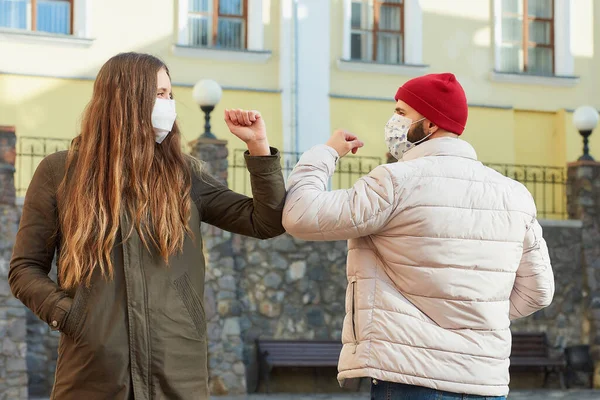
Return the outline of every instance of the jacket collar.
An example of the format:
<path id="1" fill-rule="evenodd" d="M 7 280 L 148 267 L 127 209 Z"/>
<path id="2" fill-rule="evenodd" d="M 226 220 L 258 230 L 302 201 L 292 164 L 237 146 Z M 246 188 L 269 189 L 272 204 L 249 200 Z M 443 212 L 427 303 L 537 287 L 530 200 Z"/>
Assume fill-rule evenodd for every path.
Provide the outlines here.
<path id="1" fill-rule="evenodd" d="M 458 138 L 443 137 L 429 140 L 422 143 L 414 147 L 405 153 L 401 161 L 409 161 L 428 156 L 451 156 L 460 157 L 477 160 L 477 155 L 474 149 L 470 144 L 463 140 Z"/>

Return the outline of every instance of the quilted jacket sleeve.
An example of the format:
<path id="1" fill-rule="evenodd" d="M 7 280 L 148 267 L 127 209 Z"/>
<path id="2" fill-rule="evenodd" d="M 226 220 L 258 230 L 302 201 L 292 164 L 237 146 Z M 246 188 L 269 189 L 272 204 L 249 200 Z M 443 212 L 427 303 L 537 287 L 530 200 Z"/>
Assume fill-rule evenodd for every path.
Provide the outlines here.
<path id="1" fill-rule="evenodd" d="M 549 305 L 553 299 L 555 287 L 554 278 L 546 243 L 542 236 L 542 228 L 535 218 L 526 232 L 523 249 L 523 255 L 517 273 L 513 289 L 510 298 L 510 319 L 512 320 L 527 316 Z"/>
<path id="2" fill-rule="evenodd" d="M 320 145 L 312 148 L 303 155 L 288 179 L 288 193 L 284 209 L 283 224 L 287 232 L 295 237 L 307 240 L 333 241 L 361 237 L 376 233 L 384 228 L 395 207 L 395 192 L 392 177 L 384 166 L 379 166 L 368 175 L 359 179 L 351 189 L 328 191 L 327 186 L 328 181 L 335 171 L 335 164 L 338 158 L 336 151 L 328 146 Z"/>

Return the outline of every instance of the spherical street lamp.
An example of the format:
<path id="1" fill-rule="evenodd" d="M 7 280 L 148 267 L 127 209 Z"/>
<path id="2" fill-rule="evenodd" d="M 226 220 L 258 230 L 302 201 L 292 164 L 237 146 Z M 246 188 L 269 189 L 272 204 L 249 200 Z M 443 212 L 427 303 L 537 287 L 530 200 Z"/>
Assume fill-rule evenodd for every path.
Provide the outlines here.
<path id="1" fill-rule="evenodd" d="M 599 116 L 598 112 L 594 107 L 588 106 L 581 106 L 574 111 L 573 118 L 573 124 L 583 138 L 583 155 L 578 160 L 594 161 L 593 157 L 589 154 L 588 139 L 599 122 Z"/>
<path id="2" fill-rule="evenodd" d="M 205 79 L 197 82 L 193 89 L 193 98 L 205 114 L 205 130 L 201 137 L 204 138 L 216 139 L 216 136 L 210 132 L 211 128 L 210 123 L 210 114 L 221 99 L 222 95 L 222 88 L 215 80 Z"/>

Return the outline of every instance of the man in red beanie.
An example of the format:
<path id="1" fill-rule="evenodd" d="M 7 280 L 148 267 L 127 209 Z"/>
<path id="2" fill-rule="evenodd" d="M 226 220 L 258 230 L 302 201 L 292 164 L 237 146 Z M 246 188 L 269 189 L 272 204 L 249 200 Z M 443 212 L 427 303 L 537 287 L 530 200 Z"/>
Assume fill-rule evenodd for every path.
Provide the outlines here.
<path id="1" fill-rule="evenodd" d="M 385 126 L 385 139 L 391 154 L 402 161 L 379 166 L 348 190 L 326 191 L 327 184 L 335 169 L 336 161 L 351 151 L 355 152 L 364 145 L 355 135 L 337 130 L 326 145 L 315 146 L 303 155 L 289 178 L 283 225 L 292 236 L 307 240 L 348 240 L 346 312 L 342 332 L 343 347 L 339 362 L 339 382 L 344 387 L 357 378 L 371 378 L 371 399 L 382 399 L 504 399 L 508 392 L 511 340 L 510 321 L 528 315 L 550 304 L 554 294 L 554 280 L 547 247 L 537 220 L 535 202 L 525 187 L 480 163 L 472 146 L 459 138 L 467 121 L 468 108 L 464 91 L 453 74 L 433 74 L 410 80 L 397 90 L 395 112 Z"/>
<path id="2" fill-rule="evenodd" d="M 428 75 L 411 80 L 398 89 L 395 98 L 397 102 L 395 114 L 386 125 L 386 139 L 391 155 L 399 159 L 411 148 L 420 143 L 431 138 L 448 137 L 457 137 L 463 133 L 468 115 L 468 107 L 464 91 L 452 73 Z"/>

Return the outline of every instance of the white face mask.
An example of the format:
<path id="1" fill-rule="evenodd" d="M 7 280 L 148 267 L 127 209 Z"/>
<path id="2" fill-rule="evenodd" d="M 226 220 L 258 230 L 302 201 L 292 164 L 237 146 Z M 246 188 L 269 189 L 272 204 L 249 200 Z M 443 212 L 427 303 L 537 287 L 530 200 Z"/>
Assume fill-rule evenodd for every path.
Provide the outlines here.
<path id="1" fill-rule="evenodd" d="M 177 115 L 175 109 L 175 101 L 171 99 L 163 99 L 157 98 L 153 110 L 151 119 L 155 134 L 155 141 L 160 144 L 166 138 L 173 128 Z"/>
<path id="2" fill-rule="evenodd" d="M 385 138 L 390 154 L 397 159 L 400 160 L 406 152 L 432 135 L 434 133 L 431 133 L 422 139 L 414 143 L 408 141 L 408 131 L 413 124 L 423 121 L 426 118 L 422 118 L 419 120 L 414 122 L 409 118 L 402 116 L 398 114 L 394 114 L 385 125 Z"/>

